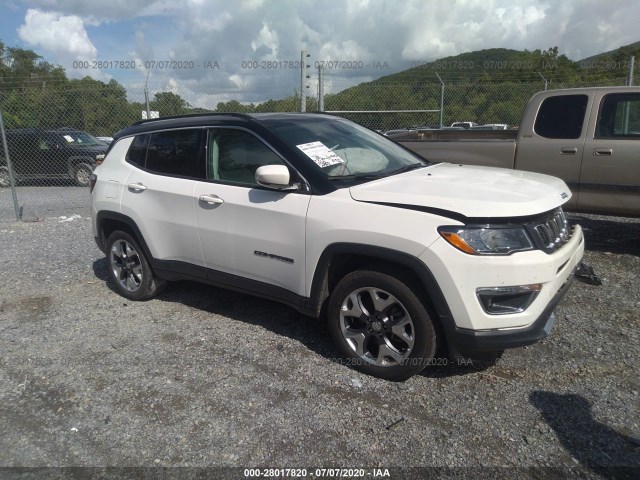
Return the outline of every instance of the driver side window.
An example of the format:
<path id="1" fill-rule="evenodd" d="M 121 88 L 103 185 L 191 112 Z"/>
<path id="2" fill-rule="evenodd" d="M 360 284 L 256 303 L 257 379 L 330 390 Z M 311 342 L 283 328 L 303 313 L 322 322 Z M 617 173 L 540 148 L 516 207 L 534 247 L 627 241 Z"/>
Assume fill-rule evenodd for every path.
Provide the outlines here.
<path id="1" fill-rule="evenodd" d="M 207 158 L 207 175 L 210 180 L 234 183 L 252 186 L 258 185 L 255 179 L 255 173 L 258 167 L 266 165 L 285 165 L 281 158 L 257 137 L 246 131 L 237 129 L 218 129 L 209 131 Z"/>

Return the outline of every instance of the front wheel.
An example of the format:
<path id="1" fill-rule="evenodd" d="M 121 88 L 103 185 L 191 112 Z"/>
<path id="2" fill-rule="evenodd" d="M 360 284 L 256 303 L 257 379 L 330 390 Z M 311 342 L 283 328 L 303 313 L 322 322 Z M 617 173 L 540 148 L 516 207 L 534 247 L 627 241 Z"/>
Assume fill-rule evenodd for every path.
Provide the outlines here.
<path id="1" fill-rule="evenodd" d="M 80 164 L 73 167 L 73 178 L 77 186 L 81 186 L 84 187 L 89 186 L 90 180 L 93 170 L 90 165 L 86 164 Z"/>
<path id="2" fill-rule="evenodd" d="M 119 294 L 131 300 L 146 300 L 151 298 L 161 291 L 166 282 L 155 276 L 143 251 L 133 237 L 124 231 L 115 231 L 109 236 L 106 246 L 109 276 L 114 283 Z"/>
<path id="3" fill-rule="evenodd" d="M 436 332 L 432 321 L 423 303 L 407 285 L 397 277 L 376 271 L 357 271 L 347 275 L 339 281 L 331 295 L 328 308 L 329 329 L 337 345 L 348 364 L 365 373 L 389 380 L 405 380 L 422 370 L 434 356 L 436 349 Z"/>

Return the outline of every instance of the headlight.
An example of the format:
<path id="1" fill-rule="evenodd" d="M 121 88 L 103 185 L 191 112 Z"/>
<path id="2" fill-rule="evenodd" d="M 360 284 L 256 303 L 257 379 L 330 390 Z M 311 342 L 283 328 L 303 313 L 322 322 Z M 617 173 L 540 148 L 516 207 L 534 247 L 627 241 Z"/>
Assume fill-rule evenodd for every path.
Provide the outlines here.
<path id="1" fill-rule="evenodd" d="M 466 253 L 474 255 L 507 255 L 519 251 L 532 250 L 535 248 L 531 240 L 524 227 L 506 227 L 494 226 L 490 227 L 470 226 L 446 226 L 438 228 L 439 234 L 449 243 L 458 249 Z"/>

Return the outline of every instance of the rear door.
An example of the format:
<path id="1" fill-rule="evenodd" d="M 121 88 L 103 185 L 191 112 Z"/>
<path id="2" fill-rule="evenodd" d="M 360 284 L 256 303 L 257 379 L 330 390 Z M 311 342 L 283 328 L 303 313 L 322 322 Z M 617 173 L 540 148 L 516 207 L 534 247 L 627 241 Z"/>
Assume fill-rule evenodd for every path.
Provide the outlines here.
<path id="1" fill-rule="evenodd" d="M 133 167 L 125 183 L 122 199 L 122 213 L 133 219 L 140 228 L 154 259 L 173 263 L 166 266 L 170 269 L 194 276 L 201 276 L 203 269 L 198 270 L 194 265 L 202 267 L 204 263 L 198 232 L 193 198 L 196 179 L 205 177 L 203 129 L 183 129 L 158 132 L 136 136 L 129 149 L 126 159 Z"/>
<path id="2" fill-rule="evenodd" d="M 627 92 L 621 93 L 612 93 L 598 92 L 595 99 L 599 114 L 591 119 L 583 156 L 577 209 L 592 212 L 604 212 L 622 215 L 640 215 L 640 93 Z"/>
<path id="3" fill-rule="evenodd" d="M 39 154 L 38 133 L 35 131 L 26 133 L 22 132 L 8 136 L 8 142 L 10 158 L 14 172 L 19 176 L 32 176 L 37 173 L 36 167 L 37 163 L 36 159 Z"/>

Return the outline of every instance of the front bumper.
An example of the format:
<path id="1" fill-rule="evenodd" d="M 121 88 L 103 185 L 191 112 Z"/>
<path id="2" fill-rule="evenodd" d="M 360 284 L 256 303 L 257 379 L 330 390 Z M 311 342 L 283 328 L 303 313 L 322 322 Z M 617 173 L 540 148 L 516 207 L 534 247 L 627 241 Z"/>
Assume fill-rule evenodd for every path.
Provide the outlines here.
<path id="1" fill-rule="evenodd" d="M 455 357 L 473 357 L 476 353 L 491 352 L 530 345 L 535 343 L 548 336 L 555 322 L 555 316 L 553 311 L 568 291 L 575 277 L 576 266 L 569 277 L 537 319 L 527 327 L 507 330 L 476 331 L 454 327 L 447 332 L 447 338 L 449 345 L 449 353 Z"/>

